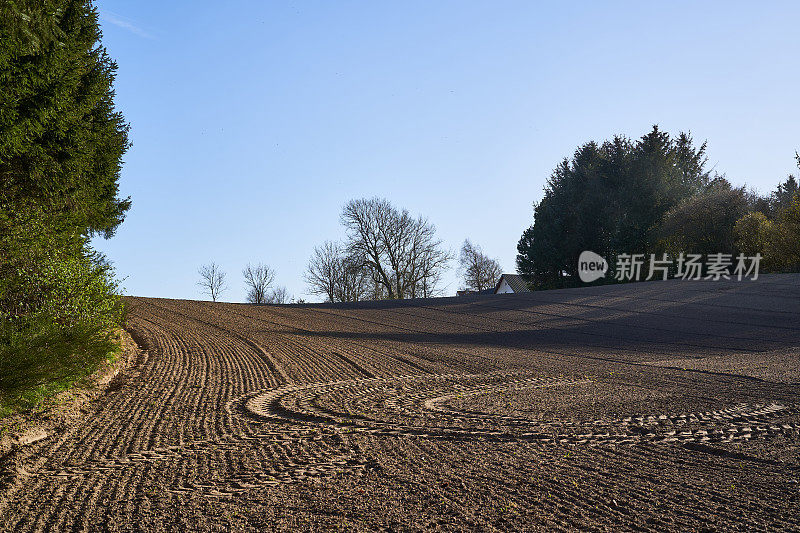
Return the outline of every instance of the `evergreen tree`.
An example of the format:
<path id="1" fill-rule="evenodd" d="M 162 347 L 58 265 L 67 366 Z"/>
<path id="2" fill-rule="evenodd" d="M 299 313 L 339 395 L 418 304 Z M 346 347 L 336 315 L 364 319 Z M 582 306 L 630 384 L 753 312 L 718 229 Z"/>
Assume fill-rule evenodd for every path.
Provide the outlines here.
<path id="1" fill-rule="evenodd" d="M 63 385 L 91 370 L 115 348 L 114 330 L 122 321 L 122 303 L 107 262 L 88 245 L 92 235 L 112 236 L 130 206 L 130 200 L 118 198 L 118 181 L 122 157 L 128 147 L 128 126 L 114 106 L 112 86 L 116 67 L 101 44 L 97 12 L 90 0 L 0 0 L 0 407 L 21 394 Z"/>
<path id="2" fill-rule="evenodd" d="M 571 285 L 576 282 L 578 256 L 583 250 L 591 250 L 610 258 L 619 253 L 649 253 L 659 246 L 659 229 L 665 214 L 682 201 L 706 188 L 711 178 L 706 168 L 705 143 L 696 149 L 689 134 L 681 134 L 674 139 L 654 126 L 650 132 L 634 143 L 621 135 L 600 145 L 592 141 L 578 148 L 571 159 L 561 162 L 548 180 L 543 200 L 534 207 L 534 224 L 525 231 L 518 245 L 517 267 L 519 272 L 532 278 L 535 284 L 544 287 Z"/>
<path id="3" fill-rule="evenodd" d="M 789 175 L 786 180 L 778 185 L 776 189 L 771 195 L 769 201 L 769 207 L 773 218 L 779 217 L 781 212 L 788 208 L 800 190 L 797 179 L 793 175 Z"/>
<path id="4" fill-rule="evenodd" d="M 122 156 L 128 147 L 128 126 L 113 104 L 113 83 L 116 66 L 99 42 L 101 36 L 96 9 L 89 0 L 63 0 L 55 2 L 4 2 L 0 17 L 0 210 L 9 211 L 38 207 L 44 213 L 81 234 L 111 234 L 122 221 L 131 201 L 118 198 L 118 181 Z"/>

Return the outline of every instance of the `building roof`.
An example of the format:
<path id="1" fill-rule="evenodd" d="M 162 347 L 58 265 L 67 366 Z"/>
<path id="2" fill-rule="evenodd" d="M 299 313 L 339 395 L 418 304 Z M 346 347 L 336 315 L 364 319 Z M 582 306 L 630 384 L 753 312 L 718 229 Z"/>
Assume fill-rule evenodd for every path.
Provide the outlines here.
<path id="1" fill-rule="evenodd" d="M 531 292 L 528 284 L 522 276 L 515 274 L 502 274 L 495 287 L 494 292 L 496 293 L 504 279 L 506 282 L 515 293 L 522 292 Z"/>
<path id="2" fill-rule="evenodd" d="M 457 296 L 479 295 L 480 294 L 494 294 L 496 289 L 492 287 L 478 291 L 471 289 L 457 290 Z"/>

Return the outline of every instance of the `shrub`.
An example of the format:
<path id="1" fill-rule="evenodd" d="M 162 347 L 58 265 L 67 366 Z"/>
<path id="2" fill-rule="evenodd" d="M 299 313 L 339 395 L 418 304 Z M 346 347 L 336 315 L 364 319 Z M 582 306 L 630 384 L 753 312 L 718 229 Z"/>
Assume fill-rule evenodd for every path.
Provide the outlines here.
<path id="1" fill-rule="evenodd" d="M 800 271 L 800 193 L 797 193 L 792 203 L 779 213 L 777 220 L 771 220 L 758 211 L 749 213 L 737 221 L 734 231 L 738 248 L 747 255 L 754 255 L 759 252 L 762 256 L 762 269 L 767 272 L 795 272 Z"/>
<path id="2" fill-rule="evenodd" d="M 118 349 L 115 330 L 123 323 L 123 300 L 115 294 L 118 288 L 111 269 L 98 254 L 90 252 L 83 238 L 65 238 L 58 232 L 48 231 L 53 222 L 45 223 L 42 216 L 29 215 L 25 217 L 3 217 L 3 236 L 1 240 L 0 281 L 0 403 L 15 403 L 28 397 L 40 397 L 48 391 L 57 390 L 90 373 Z"/>

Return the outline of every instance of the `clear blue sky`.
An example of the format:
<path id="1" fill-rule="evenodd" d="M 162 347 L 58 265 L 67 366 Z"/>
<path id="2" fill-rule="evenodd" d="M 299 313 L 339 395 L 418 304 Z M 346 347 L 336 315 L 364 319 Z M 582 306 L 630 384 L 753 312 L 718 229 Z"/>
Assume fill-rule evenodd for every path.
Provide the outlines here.
<path id="1" fill-rule="evenodd" d="M 555 165 L 582 143 L 622 134 L 639 138 L 655 123 L 668 132 L 691 131 L 697 141 L 708 140 L 710 163 L 733 182 L 768 191 L 795 169 L 794 152 L 800 149 L 800 2 L 669 2 L 316 2 L 99 0 L 105 46 L 119 64 L 116 103 L 131 124 L 132 149 L 126 154 L 120 189 L 134 201 L 128 217 L 113 239 L 94 243 L 115 263 L 127 294 L 199 299 L 196 270 L 212 259 L 228 271 L 231 288 L 222 299 L 241 302 L 245 294 L 240 271 L 248 261 L 269 263 L 292 295 L 310 300 L 302 275 L 315 244 L 344 237 L 338 218 L 342 205 L 350 198 L 380 196 L 434 221 L 441 237 L 454 252 L 468 236 L 513 273 L 517 240 L 532 220 L 532 203 L 541 199 L 545 182 Z M 454 293 L 459 283 L 454 270 L 445 278 L 447 294 Z"/>

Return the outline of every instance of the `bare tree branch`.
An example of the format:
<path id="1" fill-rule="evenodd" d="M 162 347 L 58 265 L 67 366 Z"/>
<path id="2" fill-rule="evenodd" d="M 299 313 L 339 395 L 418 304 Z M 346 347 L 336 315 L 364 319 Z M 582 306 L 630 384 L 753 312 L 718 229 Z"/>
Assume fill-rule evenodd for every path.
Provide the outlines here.
<path id="1" fill-rule="evenodd" d="M 393 285 L 384 265 L 384 256 L 387 255 L 386 243 L 381 234 L 381 228 L 388 224 L 388 215 L 394 208 L 385 200 L 375 199 L 371 200 L 362 199 L 358 200 L 352 200 L 345 205 L 341 218 L 343 224 L 350 232 L 348 247 L 351 256 L 360 259 L 363 266 L 368 267 L 373 273 L 373 277 L 383 284 L 387 291 L 389 298 L 396 298 Z"/>
<path id="2" fill-rule="evenodd" d="M 273 269 L 266 265 L 260 263 L 254 266 L 248 265 L 243 271 L 246 286 L 248 287 L 247 302 L 257 304 L 267 303 L 268 290 L 274 280 L 275 274 Z"/>
<path id="3" fill-rule="evenodd" d="M 451 254 L 442 248 L 442 242 L 435 237 L 436 227 L 423 217 L 413 218 L 407 210 L 398 210 L 385 199 L 374 198 L 353 200 L 345 205 L 340 219 L 349 232 L 347 250 L 352 258 L 371 271 L 373 282 L 381 285 L 388 298 L 403 298 L 434 295 L 436 284 L 451 258 Z"/>
<path id="4" fill-rule="evenodd" d="M 355 302 L 365 299 L 368 289 L 369 280 L 371 276 L 369 270 L 363 266 L 359 260 L 350 256 L 342 256 L 340 259 L 340 265 L 339 274 L 336 279 L 335 290 L 335 301 L 348 302 Z"/>
<path id="5" fill-rule="evenodd" d="M 201 277 L 197 284 L 201 287 L 201 292 L 211 297 L 215 303 L 217 299 L 227 288 L 226 275 L 215 262 L 199 267 L 198 273 Z"/>
<path id="6" fill-rule="evenodd" d="M 276 288 L 269 293 L 266 298 L 266 303 L 275 304 L 284 304 L 291 300 L 287 290 L 285 286 L 281 286 Z"/>
<path id="7" fill-rule="evenodd" d="M 346 255 L 346 250 L 337 243 L 327 241 L 321 246 L 316 248 L 307 268 L 305 278 L 311 293 L 325 296 L 328 301 L 335 302 L 358 301 L 364 299 L 368 289 L 369 271 L 359 259 Z"/>
<path id="8" fill-rule="evenodd" d="M 460 266 L 463 275 L 466 288 L 480 292 L 481 291 L 495 286 L 497 282 L 502 274 L 502 269 L 497 261 L 486 256 L 479 245 L 473 245 L 467 238 L 462 245 L 460 256 Z"/>
<path id="9" fill-rule="evenodd" d="M 341 267 L 340 262 L 341 251 L 338 244 L 327 240 L 322 246 L 315 247 L 314 252 L 310 260 L 304 277 L 309 286 L 309 290 L 312 294 L 323 295 L 331 302 L 336 301 L 336 281 Z"/>

